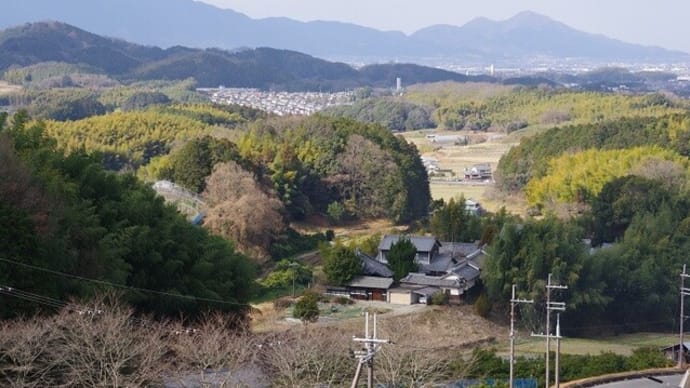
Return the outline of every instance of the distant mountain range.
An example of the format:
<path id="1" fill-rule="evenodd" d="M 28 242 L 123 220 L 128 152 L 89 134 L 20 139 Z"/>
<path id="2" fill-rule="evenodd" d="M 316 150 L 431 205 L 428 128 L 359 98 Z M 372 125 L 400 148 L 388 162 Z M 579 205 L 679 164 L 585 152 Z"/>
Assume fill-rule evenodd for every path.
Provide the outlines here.
<path id="1" fill-rule="evenodd" d="M 216 87 L 220 85 L 231 87 L 246 87 L 300 91 L 309 90 L 336 91 L 364 86 L 381 87 L 394 87 L 398 76 L 407 84 L 414 83 L 446 81 L 488 81 L 490 77 L 470 77 L 453 72 L 411 64 L 383 64 L 371 65 L 356 69 L 346 64 L 331 62 L 293 51 L 268 48 L 247 49 L 231 51 L 218 49 L 198 49 L 176 46 L 166 49 L 150 46 L 143 46 L 116 39 L 99 36 L 61 22 L 43 22 L 28 24 L 0 31 L 0 76 L 4 70 L 52 62 L 85 65 L 89 72 L 104 74 L 122 81 L 196 79 L 199 87 Z"/>
<path id="2" fill-rule="evenodd" d="M 51 20 L 62 21 L 96 33 L 143 44 L 164 47 L 179 45 L 198 48 L 213 47 L 232 49 L 240 47 L 271 47 L 298 51 L 325 58 L 360 58 L 364 61 L 399 59 L 418 62 L 425 58 L 444 58 L 485 63 L 528 60 L 536 58 L 578 58 L 594 61 L 627 61 L 664 62 L 686 60 L 690 57 L 687 53 L 633 44 L 579 31 L 544 16 L 530 12 L 524 12 L 504 21 L 494 21 L 483 18 L 476 19 L 462 26 L 436 25 L 421 30 L 409 36 L 399 32 L 386 32 L 347 23 L 318 21 L 302 22 L 284 18 L 253 19 L 240 13 L 189 0 L 23 0 L 6 2 L 0 13 L 0 29 L 30 22 Z"/>

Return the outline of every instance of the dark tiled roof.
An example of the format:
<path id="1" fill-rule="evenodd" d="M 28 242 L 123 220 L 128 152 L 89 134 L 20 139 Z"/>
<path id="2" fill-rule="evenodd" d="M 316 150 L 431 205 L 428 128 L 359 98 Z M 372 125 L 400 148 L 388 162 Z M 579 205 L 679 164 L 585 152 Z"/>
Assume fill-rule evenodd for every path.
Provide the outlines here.
<path id="1" fill-rule="evenodd" d="M 415 236 L 407 236 L 417 249 L 418 252 L 431 252 L 436 244 L 442 245 L 435 237 Z M 378 248 L 385 251 L 390 250 L 391 246 L 399 240 L 401 236 L 399 235 L 385 235 L 380 244 Z"/>
<path id="2" fill-rule="evenodd" d="M 440 288 L 436 287 L 425 287 L 423 288 L 414 290 L 413 293 L 428 297 L 436 293 L 441 291 Z"/>
<path id="3" fill-rule="evenodd" d="M 441 287 L 453 288 L 457 288 L 461 286 L 461 282 L 457 280 L 445 279 L 441 277 L 429 276 L 419 273 L 409 273 L 405 278 L 401 279 L 401 283 L 415 284 L 419 285 Z"/>
<path id="4" fill-rule="evenodd" d="M 675 344 L 661 349 L 664 350 L 668 350 L 677 349 L 679 345 L 678 343 Z M 690 349 L 690 342 L 683 342 L 683 344 L 686 349 Z"/>
<path id="5" fill-rule="evenodd" d="M 453 262 L 450 254 L 438 254 L 433 257 L 430 264 L 418 263 L 418 272 L 428 273 L 431 272 L 448 272 L 451 268 L 457 264 Z"/>
<path id="6" fill-rule="evenodd" d="M 377 289 L 389 289 L 393 283 L 393 278 L 389 278 L 368 276 L 360 276 L 353 279 L 349 284 L 350 287 L 360 288 Z"/>
<path id="7" fill-rule="evenodd" d="M 361 259 L 362 263 L 362 270 L 364 275 L 384 277 L 392 277 L 393 273 L 385 264 L 378 261 L 370 257 L 357 248 L 356 252 L 357 256 Z"/>
<path id="8" fill-rule="evenodd" d="M 456 274 L 467 281 L 476 280 L 480 275 L 480 271 L 476 264 L 470 263 L 465 263 L 457 267 L 453 268 L 451 272 Z"/>

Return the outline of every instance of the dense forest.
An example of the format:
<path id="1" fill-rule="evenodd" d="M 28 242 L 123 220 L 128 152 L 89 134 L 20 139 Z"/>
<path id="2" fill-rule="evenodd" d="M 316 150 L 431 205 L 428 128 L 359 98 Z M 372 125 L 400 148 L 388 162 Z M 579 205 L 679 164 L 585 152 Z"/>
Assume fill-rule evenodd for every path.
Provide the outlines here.
<path id="1" fill-rule="evenodd" d="M 661 117 L 630 117 L 601 122 L 552 128 L 538 136 L 528 137 L 502 157 L 499 163 L 496 175 L 497 184 L 503 191 L 522 190 L 531 180 L 545 177 L 558 162 L 554 160 L 566 151 L 576 158 L 579 152 L 601 153 L 617 150 L 621 153 L 631 154 L 633 147 L 657 146 L 686 159 L 690 154 L 690 121 L 687 114 L 674 114 Z M 598 175 L 597 170 L 607 167 L 603 163 L 596 166 L 589 166 L 592 176 Z M 577 184 L 586 186 L 586 182 L 573 181 Z M 627 170 L 631 172 L 634 166 L 628 165 Z M 569 163 L 570 167 L 576 167 L 576 163 Z M 664 173 L 662 169 L 656 173 Z"/>
<path id="2" fill-rule="evenodd" d="M 140 311 L 163 315 L 187 314 L 193 317 L 210 308 L 231 311 L 246 311 L 245 303 L 251 295 L 255 266 L 246 256 L 237 252 L 231 243 L 191 225 L 149 188 L 130 174 L 118 174 L 106 171 L 97 155 L 78 150 L 66 156 L 57 151 L 54 140 L 48 136 L 43 123 L 31 123 L 23 112 L 18 112 L 9 123 L 6 114 L 0 115 L 0 194 L 0 224 L 3 229 L 0 235 L 0 278 L 5 286 L 26 290 L 61 301 L 89 296 L 113 287 L 124 291 L 124 298 Z M 0 313 L 4 317 L 20 315 L 37 306 L 13 299 L 3 299 Z"/>
<path id="3" fill-rule="evenodd" d="M 289 222 L 321 214 L 327 215 L 335 222 L 351 219 L 387 218 L 397 223 L 412 222 L 426 218 L 430 201 L 427 175 L 415 147 L 382 126 L 320 116 L 305 118 L 287 118 L 269 117 L 262 112 L 237 106 L 170 103 L 163 105 L 145 103 L 159 98 L 154 92 L 134 93 L 124 100 L 142 103 L 142 108 L 89 117 L 74 121 L 44 121 L 46 133 L 55 139 L 58 149 L 68 154 L 82 150 L 99 152 L 107 169 L 134 171 L 146 181 L 170 180 L 201 196 L 208 206 L 205 226 L 215 233 L 230 239 L 245 253 L 264 259 L 293 251 L 290 246 L 299 245 L 290 235 Z M 251 212 L 263 212 L 262 222 L 251 222 Z M 245 182 L 232 192 L 226 189 L 228 182 Z"/>
<path id="4" fill-rule="evenodd" d="M 331 108 L 325 111 L 324 114 L 336 117 L 347 117 L 362 122 L 373 123 L 377 123 L 395 131 L 404 131 L 430 128 L 436 126 L 431 117 L 431 109 L 426 107 L 402 101 L 401 99 L 391 98 L 368 98 L 356 101 L 353 105 L 347 105 Z"/>
<path id="5" fill-rule="evenodd" d="M 678 275 L 687 260 L 690 207 L 688 196 L 690 125 L 687 114 L 670 114 L 657 117 L 628 117 L 552 128 L 536 136 L 526 137 L 501 158 L 496 175 L 497 186 L 506 191 L 524 191 L 533 210 L 544 217 L 507 220 L 489 247 L 490 258 L 483 274 L 484 282 L 490 300 L 503 307 L 510 296 L 510 285 L 515 284 L 528 296 L 543 302 L 545 280 L 548 273 L 570 288 L 562 296 L 569 305 L 566 314 L 569 324 L 565 330 L 574 333 L 635 331 L 674 328 L 677 324 Z"/>

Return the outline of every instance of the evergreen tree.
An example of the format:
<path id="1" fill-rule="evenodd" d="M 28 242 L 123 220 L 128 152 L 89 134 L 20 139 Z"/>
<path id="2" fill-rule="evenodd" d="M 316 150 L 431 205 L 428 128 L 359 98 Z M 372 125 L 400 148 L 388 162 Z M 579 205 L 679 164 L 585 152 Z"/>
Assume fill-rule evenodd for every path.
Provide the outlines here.
<path id="1" fill-rule="evenodd" d="M 396 243 L 392 244 L 386 257 L 389 265 L 394 274 L 394 278 L 396 281 L 401 279 L 411 272 L 417 271 L 418 266 L 415 260 L 417 251 L 417 249 L 410 239 L 404 236 L 403 235 Z"/>
<path id="2" fill-rule="evenodd" d="M 324 258 L 324 270 L 330 283 L 337 285 L 345 285 L 351 281 L 354 277 L 360 275 L 362 271 L 362 263 L 353 250 L 341 244 L 336 244 L 334 247 L 322 247 L 322 255 Z"/>

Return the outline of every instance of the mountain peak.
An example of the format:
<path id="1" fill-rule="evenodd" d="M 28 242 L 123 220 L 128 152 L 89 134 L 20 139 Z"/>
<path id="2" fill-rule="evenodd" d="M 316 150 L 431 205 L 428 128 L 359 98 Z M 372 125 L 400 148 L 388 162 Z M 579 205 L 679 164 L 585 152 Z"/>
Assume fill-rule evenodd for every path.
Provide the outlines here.
<path id="1" fill-rule="evenodd" d="M 521 12 L 506 20 L 508 22 L 523 24 L 531 25 L 536 24 L 553 23 L 557 23 L 556 21 L 545 15 L 534 12 L 534 11 L 527 10 Z"/>
<path id="2" fill-rule="evenodd" d="M 482 62 L 501 60 L 519 61 L 541 56 L 579 58 L 600 61 L 650 61 L 654 62 L 686 60 L 687 54 L 632 45 L 576 30 L 556 20 L 532 11 L 521 12 L 505 20 L 497 21 L 479 17 L 462 26 L 431 26 L 408 36 L 398 32 L 384 32 L 347 23 L 321 22 L 304 22 L 283 18 L 254 19 L 231 10 L 221 9 L 193 0 L 68 0 L 57 2 L 53 0 L 23 0 L 13 2 L 0 13 L 0 28 L 19 25 L 29 21 L 52 19 L 62 21 L 97 34 L 155 46 L 168 47 L 179 45 L 198 48 L 207 47 L 233 48 L 266 46 L 299 51 L 328 58 L 348 58 L 356 61 L 375 62 L 405 58 L 449 58 Z"/>

